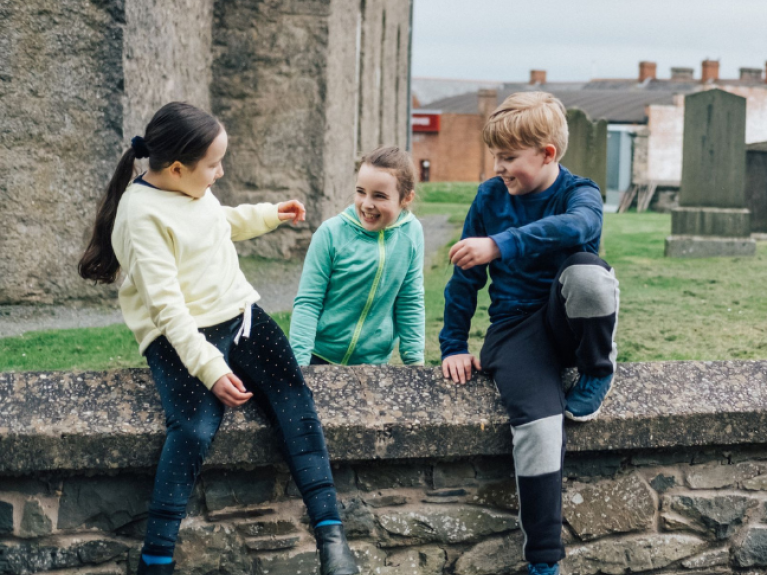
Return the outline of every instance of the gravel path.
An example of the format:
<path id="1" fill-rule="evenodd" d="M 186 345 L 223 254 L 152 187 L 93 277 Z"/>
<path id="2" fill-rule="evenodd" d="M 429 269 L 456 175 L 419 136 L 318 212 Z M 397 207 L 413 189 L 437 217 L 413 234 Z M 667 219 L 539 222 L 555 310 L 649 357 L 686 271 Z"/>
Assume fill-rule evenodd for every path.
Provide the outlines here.
<path id="1" fill-rule="evenodd" d="M 17 336 L 29 331 L 106 326 L 122 322 L 121 312 L 115 301 L 113 305 L 106 304 L 98 306 L 28 305 L 0 305 L 0 338 L 5 337 Z M 290 310 L 298 287 L 302 265 L 285 265 L 282 269 L 275 269 L 279 276 L 275 277 L 267 270 L 258 270 L 258 276 L 249 278 L 263 298 L 259 303 L 268 312 Z M 425 237 L 426 268 L 435 263 L 433 260 L 437 252 L 451 240 L 459 227 L 448 222 L 448 215 L 431 215 L 421 218 Z"/>

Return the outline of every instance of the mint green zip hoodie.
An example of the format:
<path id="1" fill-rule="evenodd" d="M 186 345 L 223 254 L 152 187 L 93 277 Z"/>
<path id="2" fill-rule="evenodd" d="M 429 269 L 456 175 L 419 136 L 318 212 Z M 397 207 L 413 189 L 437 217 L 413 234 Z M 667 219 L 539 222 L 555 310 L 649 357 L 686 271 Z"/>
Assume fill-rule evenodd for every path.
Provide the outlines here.
<path id="1" fill-rule="evenodd" d="M 378 232 L 371 232 L 362 227 L 353 205 L 340 214 L 324 222 L 314 234 L 306 257 L 297 296 L 294 303 L 290 331 L 290 343 L 300 365 L 309 365 L 312 353 L 334 364 L 348 365 L 367 364 L 385 364 L 390 360 L 397 338 L 401 358 L 405 364 L 422 364 L 424 360 L 425 319 L 423 279 L 424 244 L 422 225 L 409 211 L 403 211 L 394 224 Z"/>

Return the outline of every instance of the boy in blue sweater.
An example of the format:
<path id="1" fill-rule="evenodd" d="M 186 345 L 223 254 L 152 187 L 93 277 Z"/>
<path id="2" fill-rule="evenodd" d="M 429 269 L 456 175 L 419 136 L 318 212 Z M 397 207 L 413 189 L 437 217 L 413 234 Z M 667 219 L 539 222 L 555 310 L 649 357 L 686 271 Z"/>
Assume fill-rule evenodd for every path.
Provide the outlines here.
<path id="1" fill-rule="evenodd" d="M 487 371 L 494 379 L 509 414 L 514 442 L 513 454 L 520 506 L 519 519 L 525 535 L 524 552 L 530 575 L 557 575 L 564 550 L 561 539 L 562 514 L 561 509 L 562 464 L 565 448 L 564 416 L 579 422 L 595 418 L 612 384 L 617 351 L 614 341 L 618 309 L 618 283 L 611 267 L 598 257 L 602 223 L 602 201 L 598 187 L 593 181 L 573 175 L 558 162 L 567 149 L 568 133 L 564 105 L 550 94 L 539 92 L 514 93 L 494 111 L 483 130 L 483 139 L 493 153 L 496 177 L 481 184 L 466 219 L 461 240 L 449 252 L 455 271 L 445 290 L 444 327 L 440 334 L 444 376 L 462 384 L 470 379 L 472 367 Z M 479 360 L 468 352 L 468 335 L 479 292 L 484 286 L 490 273 L 490 325 Z M 581 376 L 566 398 L 562 389 L 561 369 L 576 365 Z"/>

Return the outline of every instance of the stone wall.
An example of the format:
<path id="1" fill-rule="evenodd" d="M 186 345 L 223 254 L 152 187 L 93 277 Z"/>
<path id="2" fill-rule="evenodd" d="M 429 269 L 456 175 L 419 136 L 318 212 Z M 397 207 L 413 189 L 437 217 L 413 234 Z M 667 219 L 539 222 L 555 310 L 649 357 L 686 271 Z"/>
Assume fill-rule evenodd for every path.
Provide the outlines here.
<path id="1" fill-rule="evenodd" d="M 565 467 L 563 536 L 569 552 L 562 573 L 587 575 L 641 573 L 664 575 L 757 574 L 767 566 L 767 362 L 672 362 L 620 365 L 616 385 L 598 421 L 568 427 L 569 444 Z M 504 575 L 524 573 L 509 427 L 493 383 L 481 376 L 461 388 L 444 381 L 437 370 L 421 368 L 320 368 L 305 370 L 327 435 L 346 528 L 365 575 Z M 144 527 L 152 473 L 163 440 L 162 411 L 146 370 L 118 372 L 0 374 L 0 574 L 13 575 L 58 571 L 68 575 L 135 573 Z M 251 405 L 227 413 L 183 523 L 176 556 L 181 574 L 236 573 L 293 575 L 316 573 L 315 552 L 303 505 L 275 448 L 274 436 L 260 411 Z"/>
<path id="2" fill-rule="evenodd" d="M 286 226 L 262 238 L 239 245 L 241 253 L 288 258 L 306 248 L 312 230 L 352 200 L 355 165 L 361 153 L 383 144 L 406 146 L 408 123 L 407 79 L 410 67 L 409 41 L 411 0 L 171 0 L 160 4 L 152 0 L 62 0 L 12 0 L 0 4 L 0 230 L 0 303 L 43 302 L 114 297 L 117 288 L 89 286 L 76 275 L 76 265 L 90 231 L 97 202 L 131 136 L 141 133 L 154 111 L 168 100 L 184 100 L 212 111 L 222 120 L 231 138 L 225 164 L 226 176 L 214 190 L 225 203 L 278 201 L 297 196 L 309 209 L 307 224 L 297 228 Z"/>

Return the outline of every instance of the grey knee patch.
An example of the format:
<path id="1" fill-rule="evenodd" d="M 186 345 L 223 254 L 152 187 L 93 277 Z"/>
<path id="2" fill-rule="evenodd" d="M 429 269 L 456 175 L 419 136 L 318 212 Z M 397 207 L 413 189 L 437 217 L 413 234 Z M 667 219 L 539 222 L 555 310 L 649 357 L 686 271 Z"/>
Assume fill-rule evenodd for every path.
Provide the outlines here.
<path id="1" fill-rule="evenodd" d="M 512 426 L 514 463 L 517 476 L 526 477 L 533 477 L 559 471 L 561 467 L 563 432 L 563 415 L 555 415 L 524 424 L 516 427 Z"/>
<path id="2" fill-rule="evenodd" d="M 617 312 L 618 304 L 618 282 L 613 271 L 597 265 L 573 265 L 563 271 L 559 280 L 562 287 L 562 294 L 565 299 L 565 310 L 567 315 L 570 319 L 601 317 L 607 316 Z"/>

